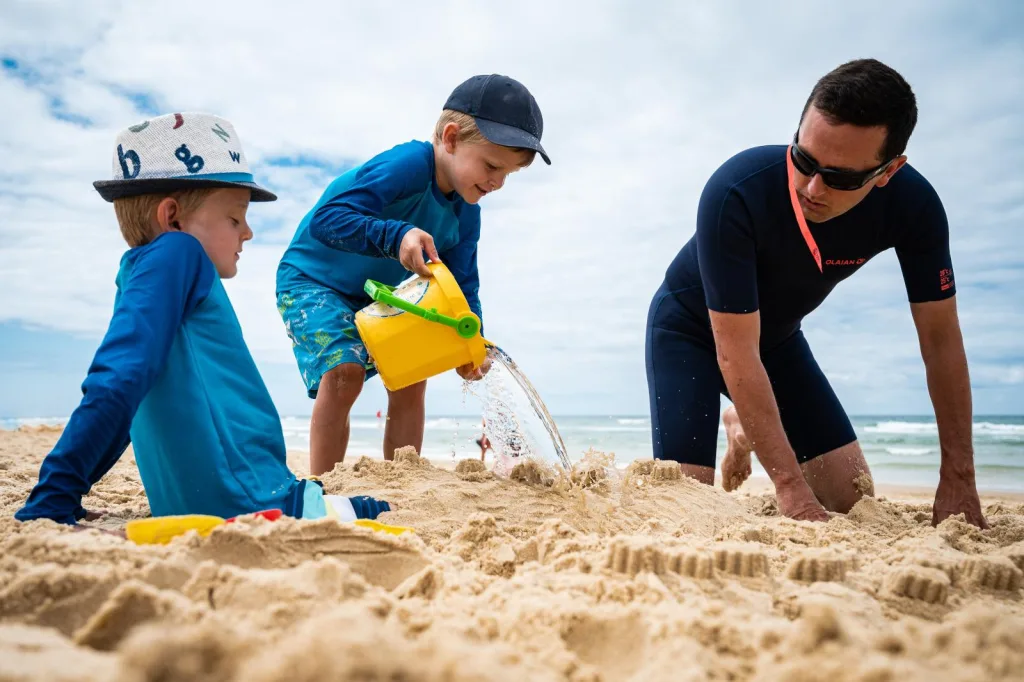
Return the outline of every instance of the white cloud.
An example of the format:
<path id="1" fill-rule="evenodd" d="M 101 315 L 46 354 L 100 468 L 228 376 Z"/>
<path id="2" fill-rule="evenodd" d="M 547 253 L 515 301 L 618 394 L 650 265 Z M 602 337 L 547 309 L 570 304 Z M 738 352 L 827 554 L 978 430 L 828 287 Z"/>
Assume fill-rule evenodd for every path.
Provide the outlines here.
<path id="1" fill-rule="evenodd" d="M 269 157 L 314 157 L 335 164 L 361 160 L 402 141 L 428 136 L 440 106 L 453 86 L 475 72 L 503 72 L 522 80 L 538 98 L 545 117 L 545 143 L 555 165 L 534 164 L 485 201 L 480 263 L 487 332 L 516 358 L 557 412 L 646 412 L 643 342 L 647 307 L 669 261 L 693 232 L 697 198 L 707 177 L 727 157 L 745 147 L 788 140 L 810 87 L 825 71 L 850 58 L 874 55 L 901 70 L 917 92 L 922 117 L 909 149 L 911 160 L 938 188 L 950 216 L 965 335 L 977 378 L 1000 377 L 1000 362 L 1019 351 L 1024 322 L 1018 302 L 1024 268 L 1024 188 L 1021 183 L 1024 70 L 1022 39 L 1009 28 L 1021 11 L 1010 2 L 971 8 L 951 2 L 871 3 L 809 7 L 804 3 L 751 4 L 519 2 L 514 7 L 478 3 L 210 2 L 179 1 L 160 9 L 148 3 L 5 3 L 0 29 L 0 54 L 40 72 L 40 82 L 26 83 L 0 70 L 4 123 L 0 128 L 0 318 L 99 336 L 113 298 L 113 278 L 123 247 L 111 211 L 88 184 L 110 173 L 110 145 L 118 128 L 145 117 L 121 92 L 143 93 L 163 110 L 212 110 L 233 120 L 265 182 L 280 192 L 283 201 L 250 209 L 258 240 L 244 254 L 239 277 L 229 287 L 251 348 L 269 377 L 293 362 L 272 298 L 275 266 L 295 226 L 332 177 L 317 166 L 268 167 Z M 928 410 L 922 370 L 895 257 L 881 257 L 843 286 L 804 325 L 817 355 L 851 412 Z M 444 380 L 436 390 L 438 410 L 460 402 L 458 382 Z M 93 127 L 52 117 L 53 98 Z M 1024 404 L 1019 382 L 999 382 L 1014 388 L 1017 410 Z"/>

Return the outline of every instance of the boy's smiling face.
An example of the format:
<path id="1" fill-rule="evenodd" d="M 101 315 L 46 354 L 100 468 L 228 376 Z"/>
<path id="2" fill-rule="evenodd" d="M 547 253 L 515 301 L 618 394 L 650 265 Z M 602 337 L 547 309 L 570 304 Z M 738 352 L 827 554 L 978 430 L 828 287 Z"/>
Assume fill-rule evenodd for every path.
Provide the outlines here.
<path id="1" fill-rule="evenodd" d="M 214 190 L 201 206 L 189 214 L 178 219 L 178 229 L 192 235 L 198 239 L 222 279 L 234 277 L 237 273 L 237 265 L 244 243 L 253 237 L 253 233 L 247 223 L 246 215 L 251 195 L 250 189 L 224 189 Z"/>
<path id="2" fill-rule="evenodd" d="M 447 127 L 440 147 L 444 153 L 439 161 L 438 185 L 444 193 L 455 191 L 469 204 L 476 204 L 483 196 L 501 188 L 509 175 L 529 165 L 534 157 L 532 152 L 498 145 L 488 142 L 456 142 L 457 125 L 449 124 L 455 129 L 450 135 Z"/>

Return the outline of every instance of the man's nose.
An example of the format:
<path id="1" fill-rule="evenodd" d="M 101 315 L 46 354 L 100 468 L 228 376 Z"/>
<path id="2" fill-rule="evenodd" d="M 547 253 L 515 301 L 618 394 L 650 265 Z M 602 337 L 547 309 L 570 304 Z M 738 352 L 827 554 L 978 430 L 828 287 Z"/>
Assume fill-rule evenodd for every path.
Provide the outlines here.
<path id="1" fill-rule="evenodd" d="M 807 187 L 807 193 L 811 196 L 822 196 L 827 192 L 828 188 L 826 184 L 823 181 L 820 174 L 817 173 L 811 177 Z"/>

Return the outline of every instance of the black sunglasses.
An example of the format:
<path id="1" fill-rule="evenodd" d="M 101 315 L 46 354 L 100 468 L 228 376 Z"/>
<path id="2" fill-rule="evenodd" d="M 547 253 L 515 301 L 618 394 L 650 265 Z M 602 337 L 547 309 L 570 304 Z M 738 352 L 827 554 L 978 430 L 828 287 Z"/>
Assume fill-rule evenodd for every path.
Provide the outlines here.
<path id="1" fill-rule="evenodd" d="M 791 149 L 791 157 L 795 168 L 802 174 L 808 177 L 812 177 L 816 174 L 820 175 L 825 185 L 833 189 L 843 191 L 853 191 L 861 188 L 888 168 L 892 160 L 887 161 L 874 168 L 862 171 L 839 170 L 821 167 L 815 159 L 802 150 L 794 139 Z"/>

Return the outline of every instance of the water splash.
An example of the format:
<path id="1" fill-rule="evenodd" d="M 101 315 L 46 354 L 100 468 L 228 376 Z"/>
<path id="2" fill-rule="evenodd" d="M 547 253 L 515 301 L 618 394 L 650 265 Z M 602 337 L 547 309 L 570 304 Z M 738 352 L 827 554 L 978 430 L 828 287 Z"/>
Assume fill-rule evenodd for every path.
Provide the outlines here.
<path id="1" fill-rule="evenodd" d="M 508 354 L 496 345 L 490 344 L 487 349 L 488 356 L 505 367 L 526 396 L 533 410 L 542 423 L 553 445 L 560 462 L 566 472 L 571 471 L 572 467 L 566 448 L 553 419 L 533 385 Z"/>
<path id="2" fill-rule="evenodd" d="M 506 373 L 495 369 L 485 376 L 481 382 L 464 382 L 463 387 L 464 396 L 471 395 L 480 400 L 482 406 L 483 436 L 489 441 L 488 446 L 494 458 L 493 472 L 499 476 L 507 477 L 518 462 L 538 456 L 546 460 L 531 430 L 519 418 L 523 394 L 521 390 L 512 390 L 513 385 L 518 388 L 518 384 L 505 379 Z"/>

